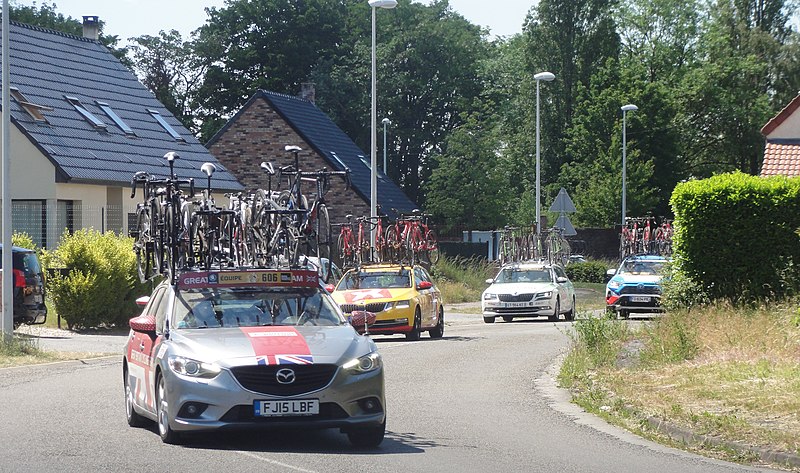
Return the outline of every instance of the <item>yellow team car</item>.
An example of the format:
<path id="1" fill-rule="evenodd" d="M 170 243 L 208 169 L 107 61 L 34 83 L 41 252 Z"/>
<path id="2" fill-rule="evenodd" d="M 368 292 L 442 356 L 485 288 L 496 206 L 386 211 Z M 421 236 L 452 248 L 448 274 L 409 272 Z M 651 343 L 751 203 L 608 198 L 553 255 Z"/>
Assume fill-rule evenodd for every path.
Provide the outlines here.
<path id="1" fill-rule="evenodd" d="M 349 318 L 354 311 L 367 311 L 375 314 L 375 321 L 365 320 L 363 324 L 355 324 L 360 333 L 379 334 L 403 333 L 408 340 L 418 340 L 422 331 L 428 331 L 431 338 L 441 338 L 444 332 L 444 310 L 440 291 L 435 287 L 429 274 L 423 267 L 392 264 L 375 264 L 352 269 L 343 276 L 336 287 L 328 286 L 334 300 Z"/>

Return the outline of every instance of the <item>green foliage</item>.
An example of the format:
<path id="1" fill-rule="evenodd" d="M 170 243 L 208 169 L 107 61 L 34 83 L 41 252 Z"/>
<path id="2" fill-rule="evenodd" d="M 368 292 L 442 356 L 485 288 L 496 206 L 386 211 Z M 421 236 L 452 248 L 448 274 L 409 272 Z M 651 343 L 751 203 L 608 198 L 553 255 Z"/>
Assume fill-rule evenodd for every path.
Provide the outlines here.
<path id="1" fill-rule="evenodd" d="M 54 303 L 56 312 L 67 322 L 68 327 L 77 329 L 102 326 L 121 325 L 137 313 L 135 299 L 147 291 L 136 279 L 136 262 L 131 239 L 111 233 L 102 234 L 94 230 L 78 230 L 72 235 L 67 233 L 63 234 L 59 247 L 54 251 L 55 265 L 69 269 L 69 274 L 65 276 L 58 275 L 49 281 L 49 290 Z"/>
<path id="2" fill-rule="evenodd" d="M 0 357 L 18 357 L 32 355 L 37 355 L 41 353 L 33 338 L 22 338 L 15 336 L 6 337 L 0 334 Z"/>
<path id="3" fill-rule="evenodd" d="M 609 263 L 601 261 L 588 261 L 586 262 L 571 263 L 565 267 L 567 275 L 571 281 L 576 282 L 599 283 L 606 283 L 606 272 L 610 267 Z"/>
<path id="4" fill-rule="evenodd" d="M 698 353 L 700 349 L 695 318 L 701 315 L 684 310 L 678 310 L 670 312 L 658 319 L 650 326 L 644 328 L 646 335 L 645 347 L 640 358 L 643 364 L 659 365 L 671 363 L 677 363 L 693 359 Z"/>
<path id="5" fill-rule="evenodd" d="M 453 258 L 443 257 L 431 268 L 431 275 L 435 281 L 437 286 L 442 292 L 442 298 L 448 303 L 472 302 L 480 300 L 480 296 L 487 286 L 485 280 L 493 277 L 496 271 L 496 267 L 483 258 L 471 258 L 467 259 L 460 257 Z"/>
<path id="6" fill-rule="evenodd" d="M 662 292 L 661 305 L 669 311 L 685 309 L 689 310 L 693 308 L 705 306 L 711 302 L 709 296 L 701 285 L 686 275 L 685 272 L 678 270 L 677 261 L 667 265 L 662 269 L 663 273 L 663 277 L 661 281 Z"/>
<path id="7" fill-rule="evenodd" d="M 12 242 L 13 246 L 29 249 L 39 252 L 38 244 L 37 246 L 32 237 L 28 234 L 24 232 L 17 232 L 15 231 L 12 235 Z"/>
<path id="8" fill-rule="evenodd" d="M 605 366 L 613 364 L 623 341 L 628 337 L 627 325 L 623 322 L 614 320 L 602 315 L 578 319 L 574 325 L 575 330 L 574 343 L 577 349 L 586 353 L 594 367 Z"/>
<path id="9" fill-rule="evenodd" d="M 699 285 L 711 299 L 723 298 L 735 301 L 746 301 L 789 296 L 800 291 L 800 243 L 800 239 L 794 230 L 800 225 L 800 180 L 777 177 L 765 179 L 734 172 L 703 180 L 689 181 L 676 187 L 671 201 L 676 217 L 673 244 L 679 269 L 690 279 Z"/>

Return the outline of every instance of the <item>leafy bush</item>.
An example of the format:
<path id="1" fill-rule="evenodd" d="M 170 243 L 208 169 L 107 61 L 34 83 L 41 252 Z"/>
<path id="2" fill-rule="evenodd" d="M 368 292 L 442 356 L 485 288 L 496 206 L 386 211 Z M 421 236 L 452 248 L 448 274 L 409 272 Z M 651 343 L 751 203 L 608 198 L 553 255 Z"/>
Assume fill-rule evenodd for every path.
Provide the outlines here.
<path id="1" fill-rule="evenodd" d="M 663 277 L 661 281 L 662 292 L 661 305 L 669 311 L 676 310 L 685 309 L 689 310 L 695 307 L 706 305 L 710 303 L 710 299 L 708 295 L 701 285 L 687 276 L 685 273 L 677 268 L 677 262 L 673 262 L 664 266 L 663 270 Z"/>
<path id="2" fill-rule="evenodd" d="M 467 258 L 457 257 L 453 258 L 441 257 L 437 264 L 432 267 L 430 272 L 437 286 L 442 292 L 442 297 L 445 302 L 450 303 L 471 302 L 480 300 L 480 295 L 486 287 L 485 280 L 493 277 L 497 269 L 494 265 L 481 258 Z"/>
<path id="3" fill-rule="evenodd" d="M 136 262 L 131 239 L 111 233 L 102 234 L 94 230 L 87 229 L 78 231 L 71 235 L 65 233 L 58 248 L 54 252 L 55 265 L 69 269 L 68 275 L 57 275 L 49 281 L 49 289 L 57 314 L 66 321 L 69 328 L 83 328 L 124 324 L 128 319 L 136 314 L 135 298 L 147 292 L 146 288 L 138 282 L 136 275 Z"/>
<path id="4" fill-rule="evenodd" d="M 800 292 L 800 239 L 795 231 L 800 225 L 800 178 L 789 179 L 782 177 L 761 178 L 740 173 L 733 173 L 682 183 L 675 187 L 671 199 L 676 231 L 673 241 L 673 248 L 681 271 L 689 281 L 713 299 L 725 299 L 740 302 L 786 297 Z"/>
<path id="5" fill-rule="evenodd" d="M 606 283 L 606 271 L 611 267 L 609 263 L 598 261 L 588 261 L 586 262 L 572 263 L 566 266 L 565 270 L 570 280 L 574 282 L 601 283 Z"/>

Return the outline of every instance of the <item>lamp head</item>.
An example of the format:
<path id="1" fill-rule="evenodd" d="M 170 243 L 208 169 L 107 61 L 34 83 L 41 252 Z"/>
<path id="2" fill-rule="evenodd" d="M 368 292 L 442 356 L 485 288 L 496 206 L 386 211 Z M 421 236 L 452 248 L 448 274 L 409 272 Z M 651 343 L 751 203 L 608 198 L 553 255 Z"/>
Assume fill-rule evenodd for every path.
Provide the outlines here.
<path id="1" fill-rule="evenodd" d="M 538 81 L 542 80 L 546 81 L 550 81 L 554 80 L 555 76 L 553 73 L 544 71 L 546 72 L 541 72 L 534 75 L 534 79 Z"/>
<path id="2" fill-rule="evenodd" d="M 397 0 L 368 0 L 370 7 L 377 8 L 382 8 L 389 9 L 397 7 Z"/>
<path id="3" fill-rule="evenodd" d="M 636 105 L 632 104 L 628 104 L 621 107 L 621 109 L 623 112 L 634 111 L 638 110 L 638 107 Z"/>
<path id="4" fill-rule="evenodd" d="M 205 174 L 206 174 L 208 178 L 212 178 L 211 177 L 217 169 L 214 163 L 206 162 L 201 167 L 201 171 Z"/>
<path id="5" fill-rule="evenodd" d="M 285 147 L 285 151 L 290 152 L 298 152 L 302 150 L 299 146 L 293 145 L 286 145 Z"/>
<path id="6" fill-rule="evenodd" d="M 391 120 L 387 118 L 383 118 L 385 119 L 382 119 L 381 123 L 385 125 L 391 125 Z"/>

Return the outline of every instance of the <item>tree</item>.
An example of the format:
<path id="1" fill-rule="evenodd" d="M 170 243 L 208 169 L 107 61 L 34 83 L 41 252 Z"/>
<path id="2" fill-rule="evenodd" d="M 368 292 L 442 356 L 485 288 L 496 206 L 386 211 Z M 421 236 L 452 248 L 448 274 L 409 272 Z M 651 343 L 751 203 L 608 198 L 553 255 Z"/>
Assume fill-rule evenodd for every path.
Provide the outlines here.
<path id="1" fill-rule="evenodd" d="M 130 39 L 134 43 L 130 48 L 133 68 L 144 85 L 153 92 L 157 99 L 188 128 L 198 130 L 198 124 L 194 122 L 190 102 L 196 94 L 203 77 L 205 70 L 194 54 L 193 44 L 187 41 L 183 41 L 179 32 L 174 29 L 169 32 L 160 31 L 158 36 L 145 35 Z"/>

